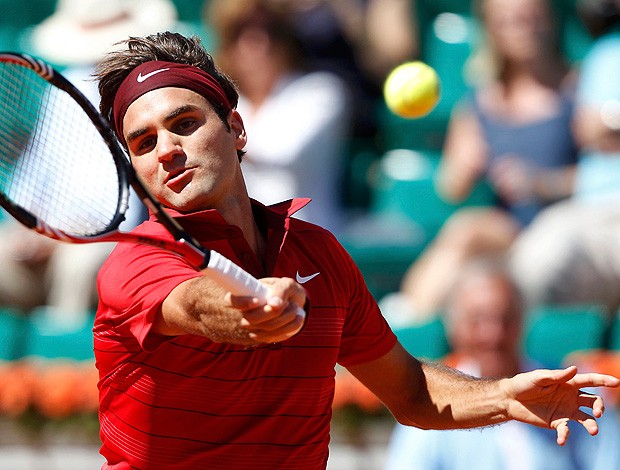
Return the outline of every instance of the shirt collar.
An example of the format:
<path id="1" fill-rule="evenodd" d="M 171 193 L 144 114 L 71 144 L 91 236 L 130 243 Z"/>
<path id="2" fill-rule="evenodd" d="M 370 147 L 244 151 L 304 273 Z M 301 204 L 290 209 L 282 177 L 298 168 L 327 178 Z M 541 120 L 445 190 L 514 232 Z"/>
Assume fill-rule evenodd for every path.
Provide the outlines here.
<path id="1" fill-rule="evenodd" d="M 307 205 L 312 200 L 309 198 L 295 198 L 267 206 L 251 198 L 252 208 L 255 214 L 261 214 L 271 227 L 275 223 L 280 222 L 280 225 L 283 220 L 290 217 Z M 174 209 L 166 208 L 166 212 L 172 217 L 178 220 L 182 225 L 186 222 L 198 221 L 211 223 L 219 225 L 229 225 L 217 210 L 211 209 L 189 213 L 183 213 Z M 156 218 L 151 212 L 150 219 L 155 221 Z"/>

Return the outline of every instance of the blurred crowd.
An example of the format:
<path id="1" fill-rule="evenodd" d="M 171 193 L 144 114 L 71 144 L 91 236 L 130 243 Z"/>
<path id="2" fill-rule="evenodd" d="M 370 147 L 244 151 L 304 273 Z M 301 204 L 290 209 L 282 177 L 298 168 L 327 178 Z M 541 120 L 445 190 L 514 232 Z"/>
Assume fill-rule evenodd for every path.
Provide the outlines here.
<path id="1" fill-rule="evenodd" d="M 436 197 L 454 209 L 436 230 L 412 219 L 428 234 L 417 258 L 400 260 L 410 265 L 393 291 L 379 298 L 384 313 L 394 327 L 416 325 L 439 318 L 447 325 L 453 353 L 446 361 L 479 376 L 511 375 L 530 366 L 517 347 L 528 311 L 540 304 L 601 304 L 612 323 L 620 307 L 620 77 L 620 0 L 205 0 L 37 0 L 43 8 L 2 0 L 2 8 L 13 12 L 0 19 L 1 49 L 25 51 L 50 61 L 97 103 L 97 94 L 90 76 L 99 58 L 122 38 L 166 30 L 199 35 L 222 69 L 236 82 L 240 92 L 239 107 L 249 137 L 243 167 L 251 197 L 268 204 L 295 197 L 313 198 L 299 216 L 327 227 L 344 241 L 351 240 L 350 228 L 373 215 L 373 173 L 389 150 L 404 147 L 434 160 L 431 183 Z M 95 281 L 98 268 L 111 249 L 110 245 L 69 246 L 29 233 L 4 215 L 0 223 L 0 306 L 69 323 L 88 320 L 96 306 Z M 412 121 L 386 115 L 381 86 L 391 68 L 416 58 L 436 67 L 442 82 L 442 101 L 428 117 Z M 402 463 L 419 460 L 415 453 L 437 447 L 434 434 L 405 436 L 400 429 L 394 448 L 408 451 L 392 457 L 392 468 L 421 468 Z M 140 203 L 133 200 L 124 229 L 130 229 L 148 217 Z M 481 183 L 492 189 L 485 204 L 468 204 L 472 194 Z M 524 436 L 522 429 L 501 429 L 546 449 L 548 436 Z M 485 342 L 488 351 L 481 355 L 457 352 L 468 341 Z M 468 447 L 480 449 L 476 439 L 513 440 L 491 434 L 467 435 Z M 476 329 L 454 326 L 457 318 L 471 327 L 474 321 L 461 311 L 469 307 L 480 316 Z M 400 206 L 423 207 L 424 201 L 401 195 Z M 443 444 L 458 450 L 462 433 L 456 433 Z M 366 243 L 374 238 L 373 225 L 361 231 Z M 489 448 L 495 459 L 506 450 Z M 444 461 L 445 468 L 459 468 Z"/>
<path id="2" fill-rule="evenodd" d="M 620 461 L 620 423 L 615 409 L 609 406 L 608 413 L 599 422 L 601 431 L 595 439 L 576 427 L 571 427 L 571 439 L 564 448 L 557 445 L 555 433 L 551 430 L 528 426 L 518 422 L 475 430 L 428 431 L 397 424 L 392 435 L 387 454 L 385 468 L 390 470 L 429 469 L 541 469 L 550 470 L 617 469 Z M 503 260 L 493 256 L 481 256 L 465 264 L 449 290 L 445 314 L 446 333 L 451 352 L 442 359 L 444 363 L 465 373 L 479 377 L 506 377 L 540 367 L 538 363 L 524 356 L 520 349 L 525 326 L 525 315 L 523 299 Z"/>
<path id="3" fill-rule="evenodd" d="M 401 0 L 340 1 L 212 0 L 201 2 L 175 2 L 167 0 L 50 0 L 51 14 L 6 39 L 5 49 L 20 50 L 39 56 L 56 66 L 97 105 L 98 97 L 91 76 L 98 59 L 120 39 L 165 30 L 199 35 L 222 69 L 236 81 L 241 95 L 239 107 L 250 135 L 244 169 L 251 197 L 268 204 L 299 196 L 313 198 L 312 202 L 299 215 L 339 233 L 346 226 L 347 208 L 342 199 L 350 145 L 354 138 L 372 141 L 376 132 L 375 108 L 380 100 L 383 76 L 397 64 L 416 55 L 417 40 L 410 2 Z M 28 233 L 6 217 L 1 226 L 0 261 L 0 307 L 14 307 L 25 312 L 45 310 L 42 314 L 76 322 L 96 307 L 94 287 L 97 269 L 110 250 L 106 245 L 68 246 Z M 131 229 L 148 215 L 135 200 L 130 206 L 130 216 L 121 229 Z"/>

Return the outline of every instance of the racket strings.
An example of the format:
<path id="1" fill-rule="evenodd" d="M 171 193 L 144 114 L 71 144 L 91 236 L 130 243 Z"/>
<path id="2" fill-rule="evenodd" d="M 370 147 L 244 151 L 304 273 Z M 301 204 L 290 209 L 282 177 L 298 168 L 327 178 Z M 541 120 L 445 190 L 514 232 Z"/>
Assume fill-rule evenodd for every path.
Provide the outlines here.
<path id="1" fill-rule="evenodd" d="M 94 235 L 107 231 L 119 209 L 120 200 L 119 177 L 116 165 L 105 142 L 86 113 L 70 95 L 52 85 L 28 68 L 16 64 L 1 62 L 0 67 L 0 190 L 11 202 L 33 214 L 47 225 L 71 235 L 83 236 Z"/>

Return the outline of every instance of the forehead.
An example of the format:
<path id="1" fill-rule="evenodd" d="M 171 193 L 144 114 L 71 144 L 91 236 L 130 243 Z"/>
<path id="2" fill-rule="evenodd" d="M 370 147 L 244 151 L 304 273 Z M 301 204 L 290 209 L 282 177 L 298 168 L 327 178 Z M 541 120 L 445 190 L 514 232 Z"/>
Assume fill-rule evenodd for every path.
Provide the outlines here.
<path id="1" fill-rule="evenodd" d="M 462 282 L 455 292 L 453 300 L 453 309 L 463 315 L 475 315 L 481 311 L 483 306 L 502 315 L 511 314 L 518 302 L 518 294 L 507 278 L 499 276 L 473 275 Z"/>
<path id="2" fill-rule="evenodd" d="M 546 1 L 544 0 L 487 0 L 484 5 L 483 9 L 489 18 L 507 18 L 516 19 L 517 16 L 524 15 L 539 15 L 548 11 Z"/>
<path id="3" fill-rule="evenodd" d="M 136 120 L 147 120 L 150 118 L 161 118 L 182 107 L 189 106 L 207 113 L 214 112 L 209 101 L 201 95 L 191 90 L 185 88 L 165 87 L 150 91 L 139 97 L 132 103 L 128 107 L 123 120 L 125 126 L 131 125 Z"/>

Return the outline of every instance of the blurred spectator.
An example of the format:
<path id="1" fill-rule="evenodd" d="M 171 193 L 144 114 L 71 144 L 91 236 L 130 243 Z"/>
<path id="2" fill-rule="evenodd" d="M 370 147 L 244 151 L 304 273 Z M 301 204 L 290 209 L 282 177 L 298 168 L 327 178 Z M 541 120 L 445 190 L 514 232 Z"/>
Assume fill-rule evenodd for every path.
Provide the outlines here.
<path id="1" fill-rule="evenodd" d="M 586 434 L 574 429 L 570 441 L 563 447 L 557 446 L 555 432 L 514 422 L 478 430 L 432 431 L 396 425 L 388 449 L 385 469 L 391 470 L 478 469 L 498 470 L 505 469 L 573 470 L 584 469 L 615 469 L 620 458 L 619 422 L 613 410 L 606 410 L 606 414 L 599 424 L 605 430 L 598 436 L 602 440 L 595 442 Z M 480 258 L 470 262 L 460 273 L 451 291 L 444 319 L 449 343 L 452 351 L 444 360 L 446 364 L 476 377 L 506 377 L 534 368 L 523 356 L 520 349 L 523 330 L 524 313 L 520 295 L 501 260 Z M 586 457 L 592 460 L 583 466 Z"/>
<path id="2" fill-rule="evenodd" d="M 307 71 L 299 40 L 291 21 L 291 14 L 288 4 L 271 0 L 212 0 L 206 15 L 217 36 L 219 47 L 216 55 L 219 66 L 238 83 L 240 94 L 238 108 L 250 137 L 242 166 L 250 196 L 266 204 L 274 203 L 295 197 L 309 197 L 314 200 L 298 213 L 301 218 L 322 225 L 337 234 L 344 220 L 340 189 L 344 159 L 345 144 L 350 136 L 351 116 L 346 85 L 337 75 L 326 71 Z"/>
<path id="3" fill-rule="evenodd" d="M 19 225 L 11 219 L 6 218 L 1 221 L 0 231 L 0 306 L 13 306 L 27 311 L 46 302 L 46 268 L 51 255 L 58 244 Z"/>
<path id="4" fill-rule="evenodd" d="M 94 65 L 121 39 L 129 35 L 138 35 L 171 28 L 175 25 L 177 14 L 173 3 L 168 0 L 57 0 L 55 12 L 29 32 L 25 42 L 32 48 L 33 53 L 60 67 L 82 68 Z"/>
<path id="5" fill-rule="evenodd" d="M 98 269 L 111 250 L 112 244 L 71 245 L 51 240 L 28 230 L 11 220 L 5 219 L 0 228 L 0 305 L 14 306 L 26 311 L 44 305 L 63 322 L 81 321 L 97 305 L 95 280 Z M 99 101 L 98 91 L 91 75 L 98 60 L 121 39 L 130 35 L 138 36 L 175 27 L 176 11 L 173 3 L 167 0 L 58 0 L 55 12 L 41 23 L 25 33 L 24 41 L 31 53 L 52 63 L 97 106 Z M 127 219 L 121 226 L 125 230 L 133 227 L 146 217 L 146 210 L 133 193 Z"/>
<path id="6" fill-rule="evenodd" d="M 417 23 L 415 19 L 414 0 L 274 0 L 284 3 L 288 3 L 292 11 L 294 26 L 298 32 L 304 53 L 313 68 L 328 69 L 340 74 L 362 74 L 361 80 L 371 80 L 380 86 L 389 71 L 397 65 L 418 55 L 419 51 Z"/>
<path id="7" fill-rule="evenodd" d="M 437 192 L 447 200 L 455 203 L 465 200 L 475 186 L 484 180 L 489 182 L 497 196 L 497 204 L 493 207 L 460 209 L 446 222 L 433 242 L 404 276 L 400 294 L 389 298 L 392 310 L 399 304 L 405 316 L 413 321 L 424 319 L 436 313 L 444 304 L 446 291 L 463 264 L 472 256 L 487 253 L 503 253 L 509 248 L 517 235 L 542 208 L 571 194 L 577 149 L 570 125 L 573 113 L 574 74 L 559 50 L 553 14 L 549 2 L 542 0 L 483 0 L 477 5 L 486 38 L 472 62 L 475 91 L 456 107 L 450 123 L 436 180 Z"/>
<path id="8" fill-rule="evenodd" d="M 577 168 L 575 192 L 572 198 L 544 211 L 513 247 L 512 262 L 514 274 L 530 303 L 552 302 L 556 303 L 587 302 L 604 304 L 613 315 L 620 306 L 620 179 L 620 65 L 620 0 L 579 0 L 578 6 L 585 24 L 595 39 L 590 49 L 581 63 L 574 125 L 576 134 L 583 148 Z"/>
<path id="9" fill-rule="evenodd" d="M 354 111 L 354 132 L 355 137 L 374 138 L 377 101 L 381 99 L 382 84 L 390 70 L 404 61 L 417 57 L 419 50 L 419 40 L 413 0 L 275 0 L 289 5 L 293 16 L 293 23 L 302 47 L 302 52 L 310 69 L 325 70 L 338 74 L 349 85 L 353 98 L 351 104 Z"/>
<path id="10" fill-rule="evenodd" d="M 418 57 L 420 52 L 420 35 L 414 0 L 366 0 L 364 16 L 364 32 L 357 46 L 358 51 L 361 55 L 361 61 L 366 72 L 377 83 L 382 87 L 383 82 L 388 73 L 394 68 L 404 62 Z"/>

